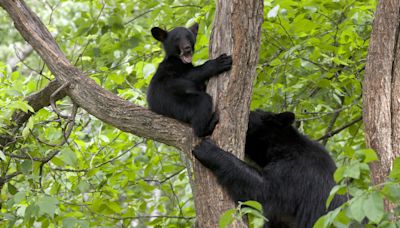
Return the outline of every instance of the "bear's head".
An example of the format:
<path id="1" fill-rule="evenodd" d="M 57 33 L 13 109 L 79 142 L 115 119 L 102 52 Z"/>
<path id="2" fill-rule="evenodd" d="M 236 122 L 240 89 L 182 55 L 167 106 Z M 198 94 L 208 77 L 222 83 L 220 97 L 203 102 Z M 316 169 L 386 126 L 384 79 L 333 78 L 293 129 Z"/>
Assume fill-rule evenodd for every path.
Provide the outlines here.
<path id="1" fill-rule="evenodd" d="M 172 57 L 172 56 L 180 58 L 183 63 L 187 64 L 192 62 L 192 56 L 194 52 L 194 48 L 196 40 L 198 29 L 198 24 L 196 23 L 189 28 L 181 27 L 177 27 L 173 29 L 169 32 L 158 27 L 153 27 L 151 30 L 152 35 L 154 38 L 162 43 L 167 57 Z"/>
<path id="2" fill-rule="evenodd" d="M 246 157 L 249 158 L 261 167 L 263 167 L 273 160 L 287 155 L 281 153 L 283 149 L 294 142 L 298 139 L 298 132 L 292 125 L 295 120 L 295 114 L 291 112 L 273 113 L 260 110 L 250 112 L 248 128 L 246 139 L 246 147 L 245 149 Z"/>

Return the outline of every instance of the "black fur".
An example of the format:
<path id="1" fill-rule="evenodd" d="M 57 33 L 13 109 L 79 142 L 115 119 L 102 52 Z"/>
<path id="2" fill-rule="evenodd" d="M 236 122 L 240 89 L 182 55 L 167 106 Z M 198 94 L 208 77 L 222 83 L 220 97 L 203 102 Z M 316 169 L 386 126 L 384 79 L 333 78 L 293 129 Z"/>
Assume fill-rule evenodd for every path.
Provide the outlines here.
<path id="1" fill-rule="evenodd" d="M 166 54 L 165 58 L 160 64 L 150 83 L 147 94 L 147 99 L 150 109 L 155 112 L 190 124 L 194 130 L 195 134 L 201 137 L 210 135 L 218 121 L 218 115 L 213 110 L 211 97 L 205 91 L 206 86 L 205 83 L 209 78 L 230 69 L 232 64 L 232 57 L 224 54 L 213 60 L 209 60 L 200 66 L 193 66 L 191 62 L 198 29 L 198 23 L 189 28 L 177 27 L 168 32 L 162 29 L 155 27 L 151 30 L 153 37 L 162 43 Z"/>
<path id="2" fill-rule="evenodd" d="M 264 214 L 269 220 L 264 227 L 271 227 L 282 228 L 286 227 L 301 228 L 311 228 L 319 217 L 342 204 L 346 199 L 342 196 L 335 196 L 327 211 L 325 205 L 331 189 L 335 185 L 333 174 L 336 168 L 334 162 L 323 146 L 309 139 L 297 131 L 292 125 L 295 119 L 294 113 L 288 112 L 276 114 L 262 111 L 255 111 L 250 113 L 245 152 L 246 156 L 257 164 L 258 168 L 248 165 L 231 154 L 222 150 L 208 139 L 204 140 L 194 149 L 193 153 L 198 160 L 215 174 L 221 185 L 225 187 L 235 201 L 257 200 L 263 205 Z"/>

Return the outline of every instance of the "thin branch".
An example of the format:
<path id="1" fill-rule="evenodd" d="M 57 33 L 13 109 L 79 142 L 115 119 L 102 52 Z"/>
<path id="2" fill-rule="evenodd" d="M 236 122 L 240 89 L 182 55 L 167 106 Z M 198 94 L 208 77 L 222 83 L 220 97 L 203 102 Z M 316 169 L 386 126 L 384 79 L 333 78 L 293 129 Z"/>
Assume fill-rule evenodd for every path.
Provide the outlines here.
<path id="1" fill-rule="evenodd" d="M 32 157 L 29 155 L 19 155 L 6 152 L 3 152 L 5 155 L 11 158 L 16 158 L 26 160 L 30 160 L 39 162 L 43 163 L 47 163 L 48 162 L 55 156 L 59 153 L 59 150 L 56 150 L 50 153 L 45 157 L 41 158 L 37 157 Z"/>
<path id="2" fill-rule="evenodd" d="M 335 112 L 325 132 L 325 135 L 329 134 L 332 130 L 340 114 L 340 112 Z M 330 137 L 326 137 L 324 140 L 323 138 L 322 145 L 326 146 L 324 145 L 326 145 L 329 138 Z"/>
<path id="3" fill-rule="evenodd" d="M 176 176 L 183 172 L 186 168 L 184 168 L 180 170 L 161 180 L 149 179 L 143 179 L 144 181 L 149 182 L 154 182 L 158 184 L 159 185 L 160 185 L 171 179 Z"/>
<path id="4" fill-rule="evenodd" d="M 42 143 L 48 146 L 55 147 L 63 146 L 64 144 L 68 142 L 68 139 L 72 131 L 75 124 L 75 120 L 77 113 L 78 106 L 74 103 L 73 102 L 73 106 L 71 116 L 64 116 L 68 119 L 66 124 L 65 127 L 62 127 L 63 137 L 63 141 L 58 144 L 53 144 L 46 142 L 42 140 L 38 137 L 37 138 L 31 129 L 30 132 L 33 136 L 34 136 L 37 141 L 37 142 Z"/>
<path id="5" fill-rule="evenodd" d="M 95 20 L 91 25 L 86 31 L 86 34 L 88 34 L 94 27 L 98 22 L 100 17 L 102 14 L 106 5 L 105 4 L 103 0 L 102 2 L 102 8 L 101 8 L 99 13 Z M 83 54 L 87 48 L 91 40 L 89 38 L 85 45 L 83 49 L 77 58 L 74 65 L 78 65 L 77 64 L 79 60 L 83 55 Z"/>
<path id="6" fill-rule="evenodd" d="M 156 7 L 149 9 L 146 11 L 138 15 L 124 23 L 124 25 L 126 25 L 134 21 L 139 18 L 144 16 L 149 13 L 150 13 L 159 8 L 161 7 L 159 6 L 160 7 Z M 172 6 L 169 8 L 181 8 L 186 7 L 190 8 L 191 7 L 196 8 L 200 8 L 200 9 L 203 7 L 196 5 L 181 5 L 177 6 Z"/>
<path id="7" fill-rule="evenodd" d="M 13 178 L 23 173 L 21 171 L 17 171 L 13 173 L 5 176 L 4 177 L 0 177 L 0 193 L 2 189 L 4 185 L 4 184 L 11 180 Z M 1 202 L 0 204 L 0 209 L 1 207 Z M 1 217 L 0 220 L 1 222 Z"/>
<path id="8" fill-rule="evenodd" d="M 71 83 L 67 82 L 63 84 L 60 87 L 52 93 L 50 97 L 50 103 L 53 110 L 58 116 L 65 119 L 69 119 L 69 117 L 65 115 L 62 114 L 57 108 L 55 102 L 55 98 L 59 92 L 66 88 L 66 87 L 70 85 L 70 84 Z"/>
<path id="9" fill-rule="evenodd" d="M 325 132 L 325 134 L 327 134 L 332 131 L 333 128 L 340 114 L 340 111 L 336 112 L 335 112 Z M 340 107 L 339 109 L 343 107 L 344 99 L 345 99 L 344 96 L 340 96 L 340 102 L 341 100 Z M 322 144 L 325 146 L 329 138 L 324 138 Z"/>
<path id="10" fill-rule="evenodd" d="M 193 216 L 194 217 L 177 216 L 159 215 L 150 215 L 134 216 L 118 217 L 105 215 L 101 215 L 108 218 L 116 220 L 126 220 L 143 219 L 160 218 L 180 219 L 189 220 L 197 218 Z"/>
<path id="11" fill-rule="evenodd" d="M 15 177 L 23 173 L 21 171 L 17 171 L 13 173 L 5 176 L 6 177 L 0 178 L 5 182 L 6 182 Z"/>
<path id="12" fill-rule="evenodd" d="M 67 172 L 87 172 L 93 169 L 99 168 L 104 165 L 112 162 L 121 157 L 132 150 L 132 149 L 136 147 L 140 144 L 144 142 L 144 140 L 141 140 L 130 147 L 126 150 L 122 152 L 118 155 L 115 157 L 111 158 L 111 159 L 104 162 L 98 164 L 93 167 L 88 168 L 84 169 L 74 169 L 56 168 L 50 168 L 53 170 Z"/>
<path id="13" fill-rule="evenodd" d="M 11 68 L 11 69 L 13 72 L 17 70 L 18 66 L 18 63 L 23 62 L 26 58 L 30 56 L 30 55 L 33 51 L 33 49 L 31 45 L 28 44 L 22 47 L 20 53 L 15 47 L 15 57 L 12 58 L 7 61 L 7 63 Z"/>
<path id="14" fill-rule="evenodd" d="M 349 127 L 358 122 L 362 120 L 362 117 L 359 117 L 355 119 L 349 123 L 344 125 L 341 127 L 333 131 L 329 132 L 323 136 L 316 140 L 318 141 L 323 140 L 327 138 L 329 138 L 339 133 Z"/>

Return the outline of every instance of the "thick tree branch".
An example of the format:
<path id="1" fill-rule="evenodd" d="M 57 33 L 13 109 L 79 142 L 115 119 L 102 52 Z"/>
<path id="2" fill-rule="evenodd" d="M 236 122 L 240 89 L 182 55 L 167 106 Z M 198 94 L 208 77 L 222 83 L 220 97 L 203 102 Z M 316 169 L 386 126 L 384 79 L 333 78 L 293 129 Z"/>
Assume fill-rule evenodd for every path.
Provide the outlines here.
<path id="1" fill-rule="evenodd" d="M 69 87 L 65 88 L 65 93 L 80 107 L 99 119 L 124 131 L 140 136 L 148 138 L 176 147 L 185 151 L 193 144 L 191 138 L 193 134 L 191 128 L 171 119 L 160 116 L 142 107 L 133 104 L 109 92 L 101 87 L 71 64 L 62 52 L 47 29 L 37 16 L 27 7 L 24 1 L 20 0 L 0 0 L 0 6 L 6 10 L 14 22 L 14 25 L 23 37 L 34 49 L 44 61 L 59 83 L 62 84 L 69 82 Z"/>

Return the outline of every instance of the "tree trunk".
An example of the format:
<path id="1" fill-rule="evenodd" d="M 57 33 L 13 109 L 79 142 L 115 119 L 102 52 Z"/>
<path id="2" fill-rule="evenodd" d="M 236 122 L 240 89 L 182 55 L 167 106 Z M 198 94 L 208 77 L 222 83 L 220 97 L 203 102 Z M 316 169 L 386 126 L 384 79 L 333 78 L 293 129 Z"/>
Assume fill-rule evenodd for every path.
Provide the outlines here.
<path id="1" fill-rule="evenodd" d="M 261 26 L 263 18 L 263 0 L 218 0 L 216 3 L 216 12 L 210 44 L 210 58 L 215 58 L 224 53 L 231 54 L 233 58 L 232 70 L 210 80 L 208 88 L 208 92 L 212 95 L 216 109 L 219 114 L 220 119 L 219 123 L 213 133 L 212 138 L 223 149 L 231 152 L 240 158 L 244 158 L 244 151 L 245 139 L 247 128 L 249 107 L 252 90 L 252 83 L 255 77 L 255 72 L 258 59 L 258 54 L 260 43 Z M 195 201 L 198 224 L 202 227 L 217 227 L 219 218 L 224 211 L 235 207 L 233 202 L 217 183 L 213 174 L 197 162 L 194 163 L 195 183 Z"/>
<path id="2" fill-rule="evenodd" d="M 374 183 L 377 184 L 384 182 L 390 171 L 393 161 L 400 153 L 400 59 L 399 57 L 400 1 L 396 0 L 379 1 L 373 26 L 365 71 L 365 77 L 363 85 L 363 117 L 365 128 L 365 134 L 367 146 L 375 150 L 379 156 L 380 160 L 371 164 L 371 169 Z M 386 202 L 385 207 L 386 210 L 391 210 L 395 207 Z"/>

